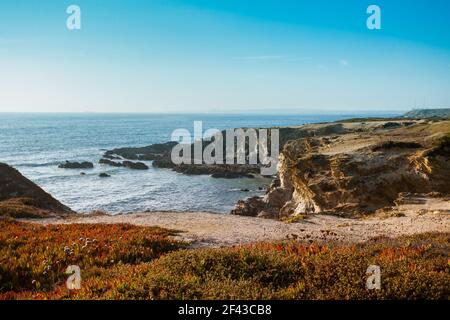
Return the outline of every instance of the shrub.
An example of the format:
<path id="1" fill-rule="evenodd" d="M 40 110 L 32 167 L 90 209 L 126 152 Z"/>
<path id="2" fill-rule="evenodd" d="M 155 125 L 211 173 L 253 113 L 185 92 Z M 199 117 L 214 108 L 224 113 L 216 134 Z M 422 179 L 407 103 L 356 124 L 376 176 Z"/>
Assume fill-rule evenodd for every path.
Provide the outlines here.
<path id="1" fill-rule="evenodd" d="M 83 270 L 88 272 L 91 267 L 107 267 L 118 264 L 136 264 L 149 261 L 158 257 L 162 254 L 183 247 L 183 243 L 172 240 L 168 237 L 175 232 L 153 227 L 140 227 L 123 224 L 106 225 L 94 224 L 78 224 L 45 226 L 6 220 L 0 220 L 0 292 L 11 290 L 17 291 L 26 290 L 51 290 L 68 277 L 64 273 L 68 265 L 78 265 Z"/>
<path id="2" fill-rule="evenodd" d="M 306 245 L 295 241 L 262 243 L 222 249 L 192 249 L 169 252 L 183 246 L 165 238 L 170 232 L 158 228 L 141 228 L 127 225 L 99 226 L 99 225 L 37 227 L 39 226 L 17 224 L 10 236 L 17 237 L 7 243 L 7 250 L 2 252 L 2 274 L 15 275 L 15 281 L 10 281 L 14 290 L 0 294 L 0 299 L 448 299 L 450 294 L 450 233 L 430 233 L 393 239 L 380 237 L 359 245 Z M 76 234 L 75 241 L 80 234 L 89 233 L 89 230 L 97 230 L 88 235 L 96 237 L 103 244 L 89 255 L 76 255 L 75 261 L 84 266 L 82 289 L 69 296 L 62 281 L 44 281 L 39 268 L 26 266 L 49 256 L 42 253 L 61 252 L 61 243 L 67 243 L 73 234 Z M 366 288 L 366 271 L 369 265 L 381 266 L 381 290 L 369 290 Z M 16 292 L 27 287 L 28 281 L 34 277 L 47 284 L 47 290 L 42 287 Z M 37 248 L 38 259 L 22 257 L 26 253 L 32 253 L 30 240 Z M 10 260 L 5 268 L 3 263 L 5 254 L 18 260 Z M 112 241 L 105 236 L 105 231 L 114 235 Z M 5 250 L 5 237 L 1 237 L 1 248 Z M 18 280 L 19 274 L 28 280 L 23 283 Z M 34 230 L 34 236 L 26 233 Z M 100 249 L 104 245 L 111 249 Z M 60 249 L 51 250 L 55 246 Z"/>
<path id="3" fill-rule="evenodd" d="M 147 286 L 156 289 L 152 298 L 167 299 L 328 299 L 448 299 L 450 291 L 450 269 L 448 265 L 449 242 L 450 234 L 403 238 L 397 242 L 387 239 L 378 239 L 373 242 L 358 246 L 327 246 L 305 245 L 292 241 L 281 243 L 258 244 L 241 248 L 176 252 L 163 257 L 152 263 L 152 271 L 145 279 Z M 382 267 L 382 290 L 367 290 L 366 283 L 368 266 L 373 264 Z"/>
<path id="4" fill-rule="evenodd" d="M 36 201 L 31 198 L 12 198 L 4 201 L 0 201 L 0 217 L 15 218 L 40 218 L 52 215 L 50 212 L 44 209 L 41 209 L 36 206 Z"/>

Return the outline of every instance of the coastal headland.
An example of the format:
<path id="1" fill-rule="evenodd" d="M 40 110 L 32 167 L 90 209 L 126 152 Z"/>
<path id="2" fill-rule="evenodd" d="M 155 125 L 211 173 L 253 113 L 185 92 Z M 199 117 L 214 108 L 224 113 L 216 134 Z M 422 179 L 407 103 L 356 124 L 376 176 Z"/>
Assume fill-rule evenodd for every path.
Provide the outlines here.
<path id="1" fill-rule="evenodd" d="M 216 214 L 204 212 L 141 212 L 113 215 L 106 212 L 75 213 L 5 163 L 0 166 L 0 202 L 2 257 L 0 299 L 64 299 L 69 297 L 63 288 L 65 264 L 79 264 L 87 273 L 85 287 L 75 295 L 79 298 L 161 299 L 170 298 L 337 298 L 393 298 L 448 297 L 450 280 L 448 265 L 450 225 L 450 121 L 446 119 L 353 119 L 345 121 L 280 128 L 280 155 L 278 171 L 265 195 L 241 200 L 230 214 Z M 174 145 L 170 143 L 142 148 L 122 148 L 105 152 L 104 159 L 116 162 L 154 159 L 154 168 L 138 168 L 148 170 L 172 170 L 188 174 L 218 174 L 232 178 L 257 174 L 258 166 L 235 167 L 216 165 L 211 170 L 207 164 L 168 165 L 169 147 Z M 367 292 L 361 285 L 363 280 L 353 275 L 365 272 L 366 267 L 375 262 L 388 272 L 385 291 Z M 309 277 L 317 271 L 323 279 L 330 276 L 320 257 L 336 260 L 337 282 L 342 286 L 342 291 Z M 410 282 L 401 282 L 403 276 L 431 285 L 413 289 Z M 274 271 L 290 279 L 285 281 L 271 273 L 268 288 L 263 273 Z M 225 290 L 218 291 L 216 283 L 228 278 Z M 190 280 L 204 283 L 195 290 L 189 286 Z M 346 269 L 339 263 L 339 258 L 348 262 Z M 28 255 L 25 251 L 32 248 L 37 254 Z M 103 272 L 117 275 L 104 279 Z M 185 261 L 191 261 L 193 270 L 189 269 Z M 303 264 L 304 271 L 294 269 Z M 205 271 L 197 274 L 198 267 Z"/>

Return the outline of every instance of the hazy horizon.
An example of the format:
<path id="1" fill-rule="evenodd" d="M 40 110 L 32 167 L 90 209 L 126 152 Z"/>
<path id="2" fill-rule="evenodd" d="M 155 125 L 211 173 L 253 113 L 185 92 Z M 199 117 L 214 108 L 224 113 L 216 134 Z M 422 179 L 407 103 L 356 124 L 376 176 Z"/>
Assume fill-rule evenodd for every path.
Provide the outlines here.
<path id="1" fill-rule="evenodd" d="M 251 114 L 402 113 L 414 108 L 450 106 L 450 23 L 450 3 L 445 0 L 404 2 L 383 0 L 371 1 L 351 0 L 343 2 L 317 1 L 294 1 L 182 0 L 124 1 L 77 0 L 69 2 L 19 0 L 0 4 L 0 112 L 175 113 Z M 369 30 L 366 25 L 367 7 L 376 3 L 381 9 L 381 30 Z M 66 9 L 73 3 L 81 8 L 81 30 L 68 30 Z"/>
<path id="2" fill-rule="evenodd" d="M 175 114 L 196 115 L 196 114 L 203 115 L 253 115 L 251 116 L 260 115 L 268 115 L 293 116 L 306 115 L 304 116 L 313 115 L 343 115 L 347 114 L 352 115 L 352 114 L 359 115 L 391 115 L 402 114 L 413 109 L 412 108 L 405 110 L 379 111 L 364 110 L 362 108 L 361 111 L 355 110 L 335 110 L 324 110 L 322 109 L 317 111 L 307 110 L 283 110 L 279 111 L 263 110 L 245 111 L 231 110 L 223 112 L 207 111 L 187 112 L 189 111 L 108 111 L 34 111 L 0 111 L 0 114 L 78 114 L 83 115 L 96 114 L 100 115 L 105 114 L 118 114 L 116 115 L 125 114 L 146 114 L 153 115 L 151 114 L 171 115 Z M 445 108 L 435 108 L 438 109 L 447 109 Z"/>

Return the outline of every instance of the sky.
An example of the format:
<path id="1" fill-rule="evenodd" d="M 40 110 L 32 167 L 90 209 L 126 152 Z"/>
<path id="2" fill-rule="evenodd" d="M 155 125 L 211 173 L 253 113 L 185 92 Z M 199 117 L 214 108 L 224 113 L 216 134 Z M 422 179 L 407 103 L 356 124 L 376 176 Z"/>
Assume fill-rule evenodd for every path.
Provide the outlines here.
<path id="1" fill-rule="evenodd" d="M 48 0 L 32 1 L 0 1 L 0 112 L 143 112 L 278 113 L 403 112 L 415 107 L 450 107 L 450 0 L 345 0 L 340 1 L 324 0 L 183 0 Z M 70 30 L 66 27 L 67 7 L 74 4 L 81 8 L 81 30 Z M 368 5 L 377 4 L 381 10 L 381 30 L 369 30 L 366 25 Z"/>

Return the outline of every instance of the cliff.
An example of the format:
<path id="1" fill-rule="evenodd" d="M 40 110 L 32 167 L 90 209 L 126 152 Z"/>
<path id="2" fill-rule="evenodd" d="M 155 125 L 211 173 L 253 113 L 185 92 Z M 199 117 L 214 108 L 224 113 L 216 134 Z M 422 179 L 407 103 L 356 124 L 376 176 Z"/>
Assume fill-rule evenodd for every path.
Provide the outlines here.
<path id="1" fill-rule="evenodd" d="M 72 213 L 71 209 L 62 204 L 31 181 L 18 172 L 17 170 L 6 164 L 0 162 L 0 216 L 20 217 L 25 218 L 30 217 L 35 218 L 55 214 L 63 214 Z"/>
<path id="2" fill-rule="evenodd" d="M 342 134 L 329 134 L 325 131 L 312 137 L 291 140 L 285 143 L 280 156 L 278 171 L 278 177 L 264 197 L 257 197 L 238 202 L 233 214 L 274 218 L 278 218 L 317 213 L 330 213 L 347 216 L 361 215 L 375 212 L 380 209 L 386 209 L 401 202 L 410 201 L 417 194 L 431 196 L 450 196 L 450 121 L 399 121 L 342 122 Z M 315 127 L 317 132 L 326 125 L 308 125 L 310 129 Z"/>

